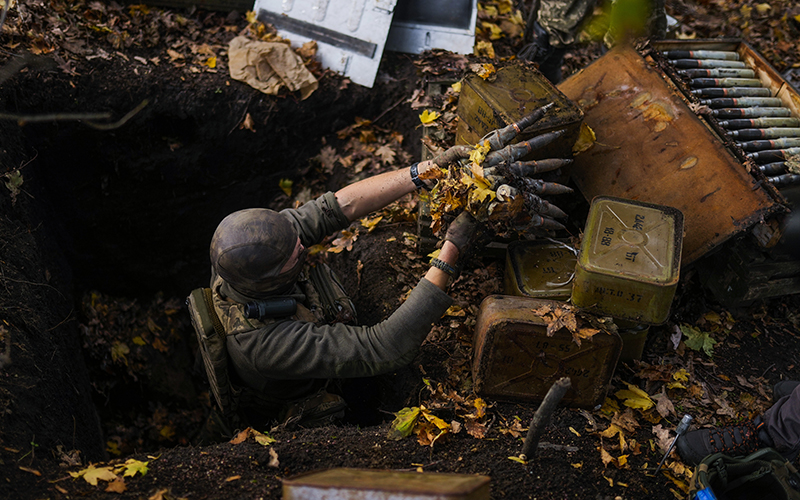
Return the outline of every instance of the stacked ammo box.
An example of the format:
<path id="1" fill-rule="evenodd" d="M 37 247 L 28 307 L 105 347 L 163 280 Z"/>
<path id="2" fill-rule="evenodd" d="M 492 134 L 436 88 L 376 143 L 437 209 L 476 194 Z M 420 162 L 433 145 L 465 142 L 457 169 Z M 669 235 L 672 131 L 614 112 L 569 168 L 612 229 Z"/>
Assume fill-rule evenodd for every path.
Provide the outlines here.
<path id="1" fill-rule="evenodd" d="M 584 109 L 586 123 L 597 133 L 596 146 L 576 158 L 570 175 L 587 201 L 603 194 L 677 208 L 685 217 L 682 265 L 695 267 L 703 283 L 724 306 L 744 305 L 757 299 L 800 292 L 800 264 L 794 260 L 782 240 L 786 218 L 800 191 L 787 159 L 800 152 L 800 141 L 795 135 L 799 132 L 800 96 L 761 55 L 741 40 L 695 40 L 687 41 L 660 41 L 643 51 L 617 47 L 558 86 L 562 91 Z"/>

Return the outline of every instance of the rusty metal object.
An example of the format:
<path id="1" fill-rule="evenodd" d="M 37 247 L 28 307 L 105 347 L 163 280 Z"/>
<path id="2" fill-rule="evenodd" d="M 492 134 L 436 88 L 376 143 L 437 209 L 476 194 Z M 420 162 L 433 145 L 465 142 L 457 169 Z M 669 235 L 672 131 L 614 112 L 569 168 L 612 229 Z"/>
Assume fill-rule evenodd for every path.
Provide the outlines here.
<path id="1" fill-rule="evenodd" d="M 477 319 L 473 347 L 474 351 L 472 370 L 476 393 L 483 396 L 504 400 L 542 401 L 555 380 L 564 377 L 571 377 L 572 387 L 562 399 L 565 405 L 592 409 L 603 401 L 622 347 L 622 341 L 617 333 L 600 332 L 578 346 L 565 328 L 548 337 L 546 321 L 533 312 L 545 306 L 556 308 L 567 304 L 549 300 L 493 294 L 482 301 Z"/>
<path id="2" fill-rule="evenodd" d="M 689 86 L 695 88 L 716 88 L 739 87 L 761 87 L 762 83 L 759 79 L 751 78 L 740 78 L 727 77 L 723 78 L 694 78 L 690 81 Z M 751 70 L 741 70 L 744 71 L 753 71 Z"/>
<path id="3" fill-rule="evenodd" d="M 755 78 L 755 73 L 752 69 L 734 68 L 714 68 L 712 69 L 688 69 L 679 71 L 679 73 L 693 79 L 698 78 Z"/>
<path id="4" fill-rule="evenodd" d="M 731 137 L 743 139 L 773 139 L 791 137 L 800 137 L 800 128 L 788 127 L 772 127 L 770 128 L 757 128 L 736 130 L 728 133 Z"/>
<path id="5" fill-rule="evenodd" d="M 735 119 L 720 121 L 719 123 L 723 128 L 730 129 L 766 128 L 773 127 L 800 127 L 800 119 L 793 117 L 762 117 L 764 118 L 744 119 Z"/>
<path id="6" fill-rule="evenodd" d="M 693 50 L 668 50 L 663 53 L 668 58 L 673 60 L 686 59 L 707 59 L 728 60 L 737 61 L 741 58 L 738 53 L 734 51 Z"/>
<path id="7" fill-rule="evenodd" d="M 749 108 L 733 108 L 713 109 L 711 113 L 713 117 L 724 118 L 735 118 L 758 117 L 789 117 L 793 115 L 790 109 L 781 107 L 751 107 Z"/>
<path id="8" fill-rule="evenodd" d="M 709 59 L 679 59 L 677 60 L 673 60 L 672 62 L 676 68 L 683 69 L 710 68 L 738 68 L 745 69 L 746 65 L 740 61 Z"/>
<path id="9" fill-rule="evenodd" d="M 724 88 L 706 88 L 696 89 L 692 91 L 692 94 L 703 97 L 721 98 L 726 97 L 734 98 L 755 97 L 762 97 L 766 98 L 771 97 L 770 90 L 765 88 L 741 87 L 728 87 Z"/>
<path id="10" fill-rule="evenodd" d="M 734 236 L 742 233 L 766 218 L 786 210 L 777 190 L 769 191 L 743 165 L 744 158 L 738 158 L 705 121 L 690 109 L 687 100 L 652 62 L 631 48 L 618 47 L 612 50 L 589 66 L 560 84 L 559 89 L 584 108 L 585 121 L 597 134 L 597 142 L 591 149 L 577 156 L 569 171 L 574 182 L 588 201 L 601 194 L 677 208 L 685 215 L 685 232 L 681 261 L 683 265 L 692 263 Z"/>

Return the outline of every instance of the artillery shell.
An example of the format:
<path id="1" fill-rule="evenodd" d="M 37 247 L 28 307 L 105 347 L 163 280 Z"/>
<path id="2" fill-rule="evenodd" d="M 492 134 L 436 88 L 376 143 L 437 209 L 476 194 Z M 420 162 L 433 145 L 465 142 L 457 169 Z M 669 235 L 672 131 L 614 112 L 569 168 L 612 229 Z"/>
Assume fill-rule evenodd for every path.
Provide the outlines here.
<path id="1" fill-rule="evenodd" d="M 733 87 L 729 88 L 704 88 L 692 90 L 692 94 L 700 96 L 709 97 L 771 97 L 771 93 L 769 89 L 761 87 L 757 88 L 747 87 Z"/>
<path id="2" fill-rule="evenodd" d="M 767 176 L 772 176 L 776 175 L 783 174 L 786 170 L 785 162 L 774 162 L 759 166 L 760 171 Z"/>
<path id="3" fill-rule="evenodd" d="M 791 117 L 791 111 L 789 108 L 779 107 L 750 107 L 748 108 L 736 108 L 712 109 L 712 115 L 719 118 L 734 118 L 757 117 Z"/>
<path id="4" fill-rule="evenodd" d="M 731 60 L 738 61 L 740 58 L 739 53 L 731 51 L 691 50 L 669 50 L 662 53 L 669 59 L 708 59 Z"/>
<path id="5" fill-rule="evenodd" d="M 800 175 L 794 174 L 785 174 L 775 177 L 769 177 L 768 180 L 773 183 L 776 187 L 780 187 L 800 184 Z"/>
<path id="6" fill-rule="evenodd" d="M 711 69 L 694 69 L 680 70 L 680 73 L 685 75 L 690 78 L 694 79 L 701 78 L 755 78 L 755 73 L 752 69 L 732 68 L 715 68 Z"/>
<path id="7" fill-rule="evenodd" d="M 764 117 L 766 118 L 744 119 L 736 119 L 724 121 L 720 121 L 719 125 L 724 128 L 729 129 L 757 128 L 782 127 L 796 127 L 800 126 L 800 119 L 791 117 Z"/>
<path id="8" fill-rule="evenodd" d="M 800 138 L 783 138 L 785 139 L 762 140 L 758 140 L 739 143 L 739 146 L 746 151 L 757 151 L 783 149 L 796 148 L 800 149 Z"/>
<path id="9" fill-rule="evenodd" d="M 679 59 L 671 61 L 674 66 L 679 69 L 711 68 L 737 68 L 746 69 L 747 67 L 742 61 L 726 60 L 704 59 Z"/>
<path id="10" fill-rule="evenodd" d="M 481 139 L 481 143 L 488 140 L 492 150 L 499 150 L 516 137 L 523 130 L 543 117 L 551 107 L 555 104 L 551 102 L 536 109 L 516 122 L 509 125 L 501 129 L 497 129 L 489 133 Z"/>
<path id="11" fill-rule="evenodd" d="M 566 130 L 562 129 L 540 135 L 529 140 L 507 146 L 500 150 L 490 152 L 485 158 L 484 167 L 491 167 L 505 161 L 511 163 L 535 150 L 543 147 L 549 144 L 565 134 Z"/>
<path id="12" fill-rule="evenodd" d="M 553 195 L 568 194 L 573 192 L 573 189 L 558 183 L 546 182 L 540 179 L 535 179 L 523 178 L 522 180 L 526 187 L 533 193 L 539 195 Z"/>
<path id="13" fill-rule="evenodd" d="M 573 159 L 551 158 L 552 159 L 535 160 L 531 161 L 515 162 L 509 165 L 509 170 L 515 175 L 525 177 L 553 171 L 557 170 L 573 163 Z M 496 167 L 484 168 L 484 175 L 488 176 L 498 174 Z"/>
<path id="14" fill-rule="evenodd" d="M 762 83 L 760 80 L 753 78 L 695 78 L 690 81 L 690 86 L 694 88 L 710 88 L 717 87 L 721 88 L 736 87 L 762 87 Z"/>
<path id="15" fill-rule="evenodd" d="M 560 223 L 553 219 L 548 217 L 543 217 L 536 214 L 531 214 L 531 221 L 528 225 L 527 230 L 530 230 L 532 228 L 550 230 L 563 230 L 567 228 Z"/>
<path id="16" fill-rule="evenodd" d="M 759 128 L 735 130 L 728 133 L 734 138 L 747 139 L 767 139 L 790 138 L 800 137 L 800 128 L 782 127 L 774 127 L 770 128 Z"/>
<path id="17" fill-rule="evenodd" d="M 769 97 L 745 97 L 741 98 L 718 98 L 703 100 L 699 102 L 712 108 L 750 107 L 780 107 L 784 104 L 779 98 Z"/>
<path id="18" fill-rule="evenodd" d="M 782 161 L 796 155 L 800 155 L 800 148 L 791 148 L 787 149 L 780 149 L 761 151 L 748 154 L 747 156 L 761 164 Z"/>

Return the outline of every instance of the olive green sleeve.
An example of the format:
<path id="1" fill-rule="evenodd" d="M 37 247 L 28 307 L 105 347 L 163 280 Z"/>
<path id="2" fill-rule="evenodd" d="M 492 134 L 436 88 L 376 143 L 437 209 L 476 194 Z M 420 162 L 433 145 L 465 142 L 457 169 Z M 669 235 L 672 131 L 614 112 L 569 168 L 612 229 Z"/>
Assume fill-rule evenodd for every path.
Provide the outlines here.
<path id="1" fill-rule="evenodd" d="M 281 321 L 260 329 L 228 337 L 228 350 L 237 372 L 250 386 L 260 390 L 271 379 L 342 378 L 371 376 L 396 370 L 412 361 L 434 322 L 439 320 L 452 303 L 452 298 L 423 277 L 405 302 L 388 318 L 372 327 L 361 327 L 339 324 L 322 326 L 296 321 Z"/>
<path id="2" fill-rule="evenodd" d="M 289 218 L 297 231 L 304 246 L 308 247 L 318 243 L 328 236 L 348 227 L 351 223 L 344 214 L 333 192 L 328 192 L 315 200 L 310 201 L 296 209 L 285 209 L 280 212 Z"/>

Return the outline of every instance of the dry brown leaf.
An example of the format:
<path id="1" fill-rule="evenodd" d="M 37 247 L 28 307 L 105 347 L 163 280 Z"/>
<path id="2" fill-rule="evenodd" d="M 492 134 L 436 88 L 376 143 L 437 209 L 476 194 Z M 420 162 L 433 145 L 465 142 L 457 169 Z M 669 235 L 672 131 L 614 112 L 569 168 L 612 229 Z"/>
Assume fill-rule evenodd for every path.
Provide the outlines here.
<path id="1" fill-rule="evenodd" d="M 126 491 L 126 487 L 124 479 L 119 477 L 108 484 L 105 490 L 107 492 L 122 493 Z"/>

